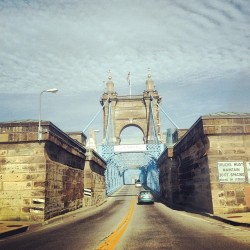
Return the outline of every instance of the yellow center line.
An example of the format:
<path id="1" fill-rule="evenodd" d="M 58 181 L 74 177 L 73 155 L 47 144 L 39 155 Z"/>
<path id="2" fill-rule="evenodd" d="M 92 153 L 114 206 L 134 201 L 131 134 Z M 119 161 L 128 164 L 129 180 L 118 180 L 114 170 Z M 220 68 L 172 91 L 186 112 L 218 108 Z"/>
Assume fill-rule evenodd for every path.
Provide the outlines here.
<path id="1" fill-rule="evenodd" d="M 135 199 L 132 199 L 131 202 L 128 212 L 122 221 L 118 226 L 116 230 L 106 239 L 97 247 L 97 250 L 113 250 L 117 244 L 128 226 L 133 214 L 135 206 Z"/>

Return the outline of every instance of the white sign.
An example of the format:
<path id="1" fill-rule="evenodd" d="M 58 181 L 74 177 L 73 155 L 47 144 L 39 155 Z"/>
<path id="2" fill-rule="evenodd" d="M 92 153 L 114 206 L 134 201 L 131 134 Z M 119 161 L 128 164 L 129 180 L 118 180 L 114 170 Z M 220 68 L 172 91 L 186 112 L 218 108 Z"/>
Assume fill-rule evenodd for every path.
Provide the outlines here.
<path id="1" fill-rule="evenodd" d="M 250 183 L 250 162 L 246 162 L 247 171 L 248 177 L 248 183 Z"/>
<path id="2" fill-rule="evenodd" d="M 245 182 L 245 177 L 244 166 L 243 161 L 232 161 L 228 162 L 218 162 L 218 166 L 219 180 L 221 182 L 232 182 L 236 183 L 241 182 Z"/>
<path id="3" fill-rule="evenodd" d="M 114 152 L 143 152 L 147 150 L 146 148 L 146 144 L 140 144 L 136 145 L 115 145 L 114 148 Z"/>

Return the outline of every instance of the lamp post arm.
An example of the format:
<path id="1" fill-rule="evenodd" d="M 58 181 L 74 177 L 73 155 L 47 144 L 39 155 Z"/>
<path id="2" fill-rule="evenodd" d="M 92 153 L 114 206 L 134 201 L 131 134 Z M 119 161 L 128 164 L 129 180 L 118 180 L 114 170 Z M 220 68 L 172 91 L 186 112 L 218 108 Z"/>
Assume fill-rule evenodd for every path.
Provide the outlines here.
<path id="1" fill-rule="evenodd" d="M 42 91 L 41 93 L 40 91 L 39 100 L 39 117 L 38 132 L 38 139 L 39 141 L 43 138 L 41 138 L 42 136 L 41 121 L 41 106 L 42 94 L 47 91 Z"/>
<path id="2" fill-rule="evenodd" d="M 41 119 L 41 110 L 42 94 L 45 92 L 55 93 L 59 90 L 55 88 L 52 89 L 44 90 L 40 92 L 39 99 L 39 115 L 38 130 L 38 140 L 40 141 L 42 138 L 42 134 Z"/>

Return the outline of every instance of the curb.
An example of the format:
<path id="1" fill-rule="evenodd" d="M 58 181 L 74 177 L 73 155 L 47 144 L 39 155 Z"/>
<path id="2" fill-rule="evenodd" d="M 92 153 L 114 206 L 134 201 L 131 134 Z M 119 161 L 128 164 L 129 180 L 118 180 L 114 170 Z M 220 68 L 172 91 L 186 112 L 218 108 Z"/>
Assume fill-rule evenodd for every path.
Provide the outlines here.
<path id="1" fill-rule="evenodd" d="M 231 220 L 221 217 L 220 216 L 208 213 L 196 210 L 193 208 L 184 208 L 183 206 L 169 203 L 165 201 L 162 199 L 159 200 L 163 203 L 161 204 L 163 204 L 169 207 L 169 208 L 179 210 L 193 213 L 208 217 L 214 219 L 231 225 L 236 226 L 250 227 L 250 224 L 248 223 L 243 222 L 239 222 Z"/>
<path id="2" fill-rule="evenodd" d="M 250 227 L 250 224 L 248 223 L 234 221 L 224 218 L 214 215 L 207 215 L 207 216 L 222 222 L 235 226 L 239 226 Z"/>
<path id="3" fill-rule="evenodd" d="M 26 232 L 29 228 L 29 226 L 24 226 L 14 229 L 1 233 L 0 234 L 0 239 L 14 235 L 19 233 Z"/>

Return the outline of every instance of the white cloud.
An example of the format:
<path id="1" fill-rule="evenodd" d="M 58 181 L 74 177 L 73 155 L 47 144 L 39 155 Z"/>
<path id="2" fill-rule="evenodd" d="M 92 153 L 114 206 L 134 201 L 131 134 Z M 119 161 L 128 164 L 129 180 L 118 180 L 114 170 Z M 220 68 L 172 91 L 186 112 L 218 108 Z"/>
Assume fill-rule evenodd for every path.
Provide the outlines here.
<path id="1" fill-rule="evenodd" d="M 214 0 L 209 1 L 205 0 L 175 1 L 167 0 L 149 1 L 135 0 L 109 0 L 105 1 L 97 0 L 57 0 L 53 1 L 47 0 L 14 0 L 12 1 L 0 1 L 0 93 L 9 93 L 10 97 L 19 94 L 29 94 L 34 95 L 47 88 L 56 87 L 60 89 L 58 95 L 62 100 L 68 96 L 78 96 L 71 100 L 71 105 L 64 107 L 65 112 L 71 116 L 70 121 L 76 117 L 76 121 L 68 122 L 60 111 L 53 118 L 62 126 L 76 128 L 79 120 L 73 106 L 82 106 L 90 90 L 96 93 L 86 100 L 93 103 L 93 113 L 99 105 L 99 98 L 105 87 L 104 82 L 107 78 L 107 71 L 111 69 L 116 90 L 121 95 L 129 93 L 126 77 L 130 70 L 133 89 L 131 94 L 140 94 L 145 88 L 147 69 L 151 68 L 156 87 L 167 103 L 171 108 L 168 112 L 175 113 L 178 121 L 184 127 L 190 126 L 197 115 L 215 111 L 219 108 L 226 110 L 236 108 L 249 111 L 249 100 L 242 98 L 235 99 L 233 105 L 228 99 L 230 94 L 224 95 L 220 93 L 237 92 L 238 96 L 245 95 L 246 85 L 249 85 L 250 73 L 250 2 L 241 0 L 228 1 Z M 12 103 L 3 102 L 6 110 L 12 107 Z M 0 116 L 4 118 L 6 114 L 1 111 Z M 9 102 L 15 102 L 17 99 L 9 99 Z M 204 105 L 204 97 L 209 104 Z"/>

